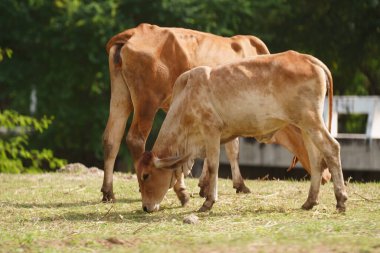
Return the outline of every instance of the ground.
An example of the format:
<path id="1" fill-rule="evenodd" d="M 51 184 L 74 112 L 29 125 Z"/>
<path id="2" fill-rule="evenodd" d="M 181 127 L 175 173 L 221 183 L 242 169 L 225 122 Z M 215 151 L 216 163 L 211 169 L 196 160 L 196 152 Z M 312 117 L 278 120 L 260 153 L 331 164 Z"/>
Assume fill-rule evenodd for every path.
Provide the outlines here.
<path id="1" fill-rule="evenodd" d="M 320 204 L 310 211 L 306 211 L 299 209 L 306 198 L 309 185 L 309 181 L 269 181 L 247 180 L 246 185 L 251 188 L 252 194 L 235 194 L 231 180 L 219 179 L 219 200 L 209 213 L 195 213 L 204 201 L 198 195 L 197 179 L 186 179 L 192 197 L 187 207 L 182 208 L 171 190 L 163 202 L 161 211 L 149 215 L 142 211 L 136 177 L 126 174 L 115 174 L 114 188 L 118 202 L 105 204 L 100 202 L 101 198 L 100 188 L 102 183 L 102 175 L 98 173 L 92 174 L 80 174 L 51 173 L 35 175 L 14 175 L 0 174 L 0 252 L 199 252 L 380 252 L 380 183 L 348 183 L 349 198 L 346 214 L 335 212 L 335 202 L 331 183 L 321 187 Z M 184 224 L 183 219 L 194 212 L 200 220 L 194 224 Z"/>

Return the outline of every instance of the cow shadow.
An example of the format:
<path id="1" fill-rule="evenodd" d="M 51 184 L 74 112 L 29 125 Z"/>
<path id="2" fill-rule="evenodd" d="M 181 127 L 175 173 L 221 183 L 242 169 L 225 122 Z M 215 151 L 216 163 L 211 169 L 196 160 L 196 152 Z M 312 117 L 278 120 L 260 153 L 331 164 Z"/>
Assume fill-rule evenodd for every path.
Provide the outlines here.
<path id="1" fill-rule="evenodd" d="M 180 206 L 181 205 L 166 207 L 159 211 L 154 213 L 146 213 L 140 208 L 132 210 L 124 211 L 119 208 L 115 209 L 111 204 L 108 209 L 101 212 L 97 212 L 93 211 L 89 212 L 69 211 L 55 215 L 47 216 L 40 218 L 39 221 L 51 222 L 59 220 L 75 222 L 84 221 L 99 223 L 125 223 L 146 224 L 177 221 L 182 222 L 185 216 L 192 214 L 196 214 L 201 219 L 229 217 L 232 213 L 228 211 L 219 210 L 215 211 L 201 213 L 197 212 L 198 208 L 188 208 Z M 247 209 L 237 210 L 234 214 L 241 212 L 242 215 L 250 214 L 253 215 L 282 214 L 291 213 L 308 212 L 299 208 L 294 208 L 284 209 L 280 206 L 273 206 L 273 207 L 262 209 L 263 208 L 255 209 Z M 168 213 L 167 211 L 173 211 L 174 209 L 175 212 Z M 137 201 L 141 201 L 138 198 Z"/>
<path id="2" fill-rule="evenodd" d="M 60 202 L 50 203 L 52 202 L 39 203 L 33 202 L 23 203 L 3 202 L 1 203 L 5 205 L 5 206 L 9 206 L 17 208 L 64 208 L 77 207 L 81 207 L 95 205 L 103 203 L 102 201 L 100 200 L 93 200 L 91 201 L 87 201 L 65 202 Z M 116 203 L 132 204 L 133 203 L 139 202 L 142 200 L 138 198 L 123 198 L 121 199 L 117 199 Z M 105 204 L 112 204 L 110 203 L 104 203 Z"/>
<path id="3" fill-rule="evenodd" d="M 24 219 L 24 222 L 44 222 L 69 221 L 74 222 L 85 221 L 99 223 L 126 223 L 147 224 L 161 222 L 165 222 L 182 221 L 185 216 L 194 213 L 201 219 L 213 218 L 214 217 L 218 218 L 227 217 L 233 214 L 241 213 L 243 215 L 248 214 L 257 215 L 289 213 L 301 211 L 301 208 L 283 208 L 280 204 L 279 206 L 257 207 L 259 208 L 243 206 L 240 208 L 224 210 L 213 207 L 213 211 L 202 213 L 197 212 L 200 206 L 182 207 L 181 205 L 171 204 L 167 206 L 162 206 L 161 210 L 152 214 L 145 213 L 140 207 L 132 209 L 126 210 L 112 203 L 103 203 L 99 200 L 92 200 L 72 202 L 61 202 L 49 203 L 51 202 L 40 203 L 30 202 L 22 203 L 2 202 L 3 205 L 19 208 L 31 209 L 36 208 L 56 209 L 61 211 L 47 214 L 46 213 L 39 217 L 31 219 Z M 141 198 L 119 198 L 115 203 L 130 204 L 141 202 Z M 65 208 L 85 207 L 94 206 L 93 211 L 70 210 L 65 210 Z M 102 211 L 99 211 L 99 206 L 101 207 Z"/>
<path id="4" fill-rule="evenodd" d="M 167 222 L 180 221 L 187 215 L 195 212 L 192 210 L 188 210 L 181 212 L 168 214 L 163 212 L 161 213 L 150 214 L 145 212 L 141 209 L 126 211 L 112 210 L 111 206 L 108 211 L 96 212 L 93 211 L 89 212 L 83 212 L 69 211 L 54 215 L 55 214 L 37 218 L 37 222 L 55 222 L 59 221 L 80 222 L 85 221 L 89 222 L 102 223 L 126 223 L 133 224 L 131 223 L 139 224 Z M 29 222 L 31 220 L 24 220 L 25 222 Z M 180 206 L 175 208 L 181 208 Z"/>

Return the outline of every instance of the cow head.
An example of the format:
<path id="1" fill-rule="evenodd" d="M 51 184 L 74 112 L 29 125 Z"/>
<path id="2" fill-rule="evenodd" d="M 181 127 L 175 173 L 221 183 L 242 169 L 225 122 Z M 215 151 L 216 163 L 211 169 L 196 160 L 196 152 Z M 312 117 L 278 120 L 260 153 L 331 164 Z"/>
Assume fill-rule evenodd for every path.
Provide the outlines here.
<path id="1" fill-rule="evenodd" d="M 188 155 L 184 156 L 173 157 L 163 158 L 159 158 L 153 153 L 148 151 L 143 153 L 137 164 L 137 175 L 141 194 L 142 198 L 142 207 L 144 211 L 149 212 L 158 211 L 160 202 L 161 202 L 170 187 L 171 188 L 176 183 L 176 179 L 175 172 L 181 165 L 187 161 L 189 157 Z"/>

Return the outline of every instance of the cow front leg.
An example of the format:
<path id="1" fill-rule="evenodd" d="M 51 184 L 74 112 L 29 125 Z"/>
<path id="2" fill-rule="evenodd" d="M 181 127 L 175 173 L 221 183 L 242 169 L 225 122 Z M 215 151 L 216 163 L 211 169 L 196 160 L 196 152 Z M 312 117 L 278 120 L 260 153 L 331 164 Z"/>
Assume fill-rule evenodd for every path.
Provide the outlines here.
<path id="1" fill-rule="evenodd" d="M 190 195 L 187 191 L 184 179 L 184 175 L 182 172 L 178 171 L 177 173 L 176 171 L 176 178 L 177 180 L 173 187 L 176 194 L 181 203 L 182 206 L 186 206 L 190 199 Z"/>
<path id="2" fill-rule="evenodd" d="M 231 166 L 231 170 L 233 183 L 233 188 L 236 189 L 236 193 L 251 193 L 250 189 L 246 186 L 240 172 L 239 163 L 238 165 L 239 153 L 239 138 L 235 138 L 235 139 L 225 144 L 225 148 L 227 156 Z"/>
<path id="3" fill-rule="evenodd" d="M 320 152 L 314 145 L 310 139 L 306 134 L 303 134 L 303 137 L 306 148 L 308 152 L 308 155 L 310 163 L 310 168 L 311 182 L 307 200 L 306 201 L 302 206 L 302 209 L 309 210 L 313 208 L 314 206 L 318 204 L 318 197 L 321 183 L 322 175 L 322 169 L 324 169 L 323 163 L 324 163 Z"/>
<path id="4" fill-rule="evenodd" d="M 215 202 L 217 201 L 218 197 L 217 193 L 218 175 L 219 162 L 220 144 L 220 139 L 218 138 L 213 139 L 215 140 L 210 140 L 211 143 L 208 143 L 206 150 L 207 164 L 209 175 L 209 190 L 207 193 L 206 199 L 202 206 L 199 210 L 199 212 L 204 212 L 210 210 Z"/>
<path id="5" fill-rule="evenodd" d="M 153 102 L 150 103 L 148 102 L 139 101 L 140 105 L 135 107 L 132 123 L 126 138 L 128 148 L 131 154 L 132 158 L 134 162 L 134 167 L 137 168 L 137 162 L 140 157 L 145 150 L 146 141 L 151 130 L 154 118 L 156 113 L 159 107 Z"/>
<path id="6" fill-rule="evenodd" d="M 202 172 L 200 176 L 198 185 L 200 188 L 200 190 L 199 195 L 202 197 L 206 197 L 209 190 L 209 174 L 207 162 L 207 159 L 205 159 L 203 165 Z"/>

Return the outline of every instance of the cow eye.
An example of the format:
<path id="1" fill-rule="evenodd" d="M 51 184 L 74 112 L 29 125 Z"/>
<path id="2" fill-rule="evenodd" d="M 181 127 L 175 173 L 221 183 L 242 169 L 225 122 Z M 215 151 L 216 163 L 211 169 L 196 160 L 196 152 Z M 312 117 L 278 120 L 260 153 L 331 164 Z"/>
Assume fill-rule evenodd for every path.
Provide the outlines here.
<path id="1" fill-rule="evenodd" d="M 144 181 L 148 179 L 149 178 L 149 174 L 143 174 L 142 178 L 143 180 Z"/>

